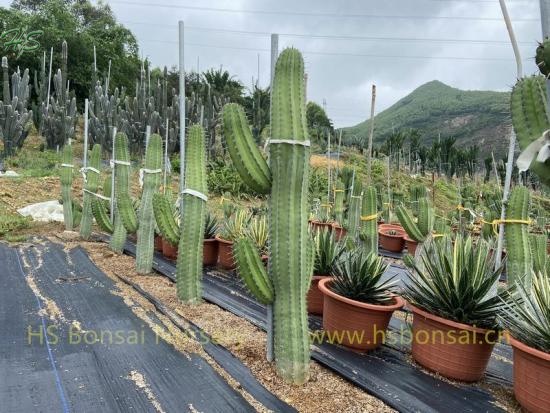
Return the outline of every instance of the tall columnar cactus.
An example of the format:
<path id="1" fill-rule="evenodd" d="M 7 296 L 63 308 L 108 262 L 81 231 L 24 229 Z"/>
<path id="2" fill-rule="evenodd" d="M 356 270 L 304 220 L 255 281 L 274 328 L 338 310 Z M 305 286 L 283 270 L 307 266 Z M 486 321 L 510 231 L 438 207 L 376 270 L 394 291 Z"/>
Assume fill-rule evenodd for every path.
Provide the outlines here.
<path id="1" fill-rule="evenodd" d="M 91 234 L 93 217 L 92 208 L 92 203 L 94 195 L 97 191 L 100 177 L 101 157 L 101 145 L 95 144 L 90 155 L 88 168 L 85 172 L 86 180 L 83 195 L 83 209 L 80 230 L 80 234 L 83 239 L 88 239 Z"/>
<path id="2" fill-rule="evenodd" d="M 179 242 L 177 265 L 176 269 L 177 289 L 178 297 L 185 303 L 193 304 L 200 302 L 202 289 L 201 282 L 203 265 L 203 244 L 206 208 L 205 208 L 207 188 L 206 179 L 206 152 L 203 128 L 199 125 L 192 125 L 188 132 L 186 147 L 185 168 L 185 189 L 182 195 L 182 204 L 183 212 L 181 220 L 181 234 Z"/>
<path id="3" fill-rule="evenodd" d="M 420 198 L 418 205 L 418 218 L 416 223 L 411 213 L 402 205 L 397 205 L 396 212 L 397 216 L 401 224 L 411 239 L 417 242 L 424 242 L 432 232 L 434 224 L 434 216 L 435 218 L 434 210 L 430 205 L 426 198 Z"/>
<path id="4" fill-rule="evenodd" d="M 378 221 L 377 198 L 377 192 L 375 186 L 368 186 L 363 192 L 363 196 L 361 210 L 361 238 L 364 242 L 366 250 L 378 254 Z"/>
<path id="5" fill-rule="evenodd" d="M 543 234 L 531 234 L 529 239 L 530 241 L 530 245 L 533 261 L 533 268 L 535 273 L 540 273 L 550 277 L 550 257 L 547 251 L 547 235 Z"/>
<path id="6" fill-rule="evenodd" d="M 223 111 L 224 128 L 228 146 L 238 148 L 238 157 L 233 154 L 232 159 L 238 171 L 247 170 L 241 176 L 244 182 L 263 193 L 271 190 L 269 214 L 269 235 L 270 243 L 269 278 L 259 271 L 258 257 L 252 258 L 251 244 L 244 244 L 246 254 L 240 253 L 240 247 L 236 248 L 239 269 L 245 280 L 260 276 L 265 296 L 258 295 L 264 302 L 273 301 L 274 341 L 274 355 L 279 374 L 289 382 L 302 383 L 308 379 L 310 350 L 306 306 L 306 293 L 309 288 L 313 267 L 312 246 L 308 231 L 308 200 L 309 160 L 310 152 L 305 111 L 304 72 L 303 59 L 297 49 L 285 49 L 276 62 L 271 99 L 271 137 L 269 148 L 269 168 L 254 143 L 250 133 L 240 125 L 245 124 L 243 112 L 233 104 L 226 105 Z M 274 292 L 273 297 L 269 295 L 270 284 Z"/>
<path id="7" fill-rule="evenodd" d="M 528 228 L 530 196 L 529 190 L 525 187 L 518 186 L 513 189 L 510 196 L 506 210 L 505 234 L 507 253 L 507 275 L 509 284 L 520 280 L 527 288 L 530 284 L 533 262 L 529 240 Z"/>
<path id="8" fill-rule="evenodd" d="M 361 209 L 362 197 L 362 183 L 356 180 L 354 183 L 353 188 L 350 195 L 349 207 L 347 213 L 347 228 L 348 234 L 351 239 L 356 239 L 360 224 Z"/>
<path id="9" fill-rule="evenodd" d="M 72 192 L 73 174 L 73 163 L 72 147 L 70 144 L 66 144 L 63 148 L 60 169 L 60 175 L 62 195 L 63 207 L 64 221 L 66 230 L 71 231 L 73 230 L 73 204 L 71 190 Z"/>
<path id="10" fill-rule="evenodd" d="M 111 176 L 108 176 L 105 180 L 102 186 L 103 194 L 98 194 L 96 191 L 96 194 L 101 196 L 92 196 L 91 201 L 91 208 L 94 219 L 95 217 L 96 222 L 101 229 L 109 234 L 113 234 L 114 228 L 109 215 L 110 206 L 111 188 Z"/>
<path id="11" fill-rule="evenodd" d="M 62 47 L 62 66 L 55 75 L 53 79 L 54 87 L 54 94 L 50 98 L 49 106 L 45 102 L 42 106 L 43 135 L 46 137 L 46 141 L 48 148 L 55 149 L 74 137 L 76 120 L 77 122 L 76 99 L 73 97 L 71 98 L 67 89 L 67 43 L 63 40 Z"/>
<path id="12" fill-rule="evenodd" d="M 427 198 L 427 193 L 426 188 L 424 185 L 418 184 L 420 185 L 412 185 L 410 189 L 410 198 L 411 208 L 415 216 L 418 216 L 419 207 L 419 203 L 420 199 L 425 198 Z"/>
<path id="13" fill-rule="evenodd" d="M 523 152 L 517 162 L 520 169 L 528 168 L 540 178 L 546 185 L 550 185 L 550 157 L 543 154 L 548 153 L 548 149 L 542 150 L 550 144 L 550 138 L 542 134 L 550 128 L 550 121 L 548 117 L 546 95 L 546 84 L 544 76 L 530 76 L 518 80 L 512 91 L 511 98 L 511 112 L 512 122 L 520 148 Z"/>
<path id="14" fill-rule="evenodd" d="M 28 111 L 27 106 L 30 92 L 28 68 L 21 77 L 19 70 L 12 75 L 11 82 L 11 91 L 10 88 L 7 57 L 2 57 L 3 83 L 3 101 L 0 101 L 0 138 L 3 142 L 5 155 L 12 155 L 16 150 L 21 148 L 29 132 L 32 122 L 32 111 Z"/>
<path id="15" fill-rule="evenodd" d="M 343 183 L 339 180 L 335 183 L 334 196 L 334 218 L 337 223 L 341 225 L 343 224 L 344 214 L 344 205 L 345 191 Z"/>
<path id="16" fill-rule="evenodd" d="M 137 232 L 136 265 L 137 272 L 143 274 L 151 272 L 154 252 L 154 237 L 155 223 L 153 209 L 153 194 L 158 191 L 161 182 L 162 150 L 162 138 L 155 133 L 150 137 L 145 156 L 145 166 L 142 170 L 143 176 L 143 188 L 138 213 L 135 212 L 134 203 L 129 193 L 130 173 L 130 161 L 127 136 L 123 133 L 118 133 L 115 139 L 115 185 L 116 207 L 120 215 L 121 220 L 127 232 L 132 233 Z"/>
<path id="17" fill-rule="evenodd" d="M 112 150 L 112 134 L 113 127 L 117 127 L 119 131 L 124 131 L 121 114 L 121 104 L 125 98 L 125 91 L 123 87 L 120 93 L 117 87 L 113 94 L 109 95 L 102 86 L 98 82 L 95 87 L 94 94 L 90 99 L 89 112 L 89 131 L 91 142 L 100 144 L 103 150 L 109 152 Z"/>

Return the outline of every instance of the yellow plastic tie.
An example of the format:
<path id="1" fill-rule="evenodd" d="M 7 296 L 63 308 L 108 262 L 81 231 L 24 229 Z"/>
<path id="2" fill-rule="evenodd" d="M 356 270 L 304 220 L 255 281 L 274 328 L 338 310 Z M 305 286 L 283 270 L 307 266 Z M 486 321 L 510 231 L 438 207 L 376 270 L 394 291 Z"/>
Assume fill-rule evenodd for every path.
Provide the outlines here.
<path id="1" fill-rule="evenodd" d="M 325 204 L 320 204 L 320 207 L 326 208 L 330 210 L 332 206 L 330 205 L 332 204 L 329 203 Z"/>
<path id="2" fill-rule="evenodd" d="M 360 216 L 360 220 L 363 221 L 370 221 L 376 219 L 378 217 L 379 213 L 376 213 L 371 215 L 365 216 Z"/>
<path id="3" fill-rule="evenodd" d="M 442 237 L 446 234 L 438 233 L 433 233 L 432 236 L 432 238 L 437 238 Z"/>
<path id="4" fill-rule="evenodd" d="M 224 202 L 224 201 L 228 200 L 228 199 L 222 196 L 221 196 L 220 200 L 220 204 L 221 206 Z"/>
<path id="5" fill-rule="evenodd" d="M 498 231 L 497 229 L 499 224 L 520 224 L 529 225 L 533 222 L 530 220 L 510 219 L 496 219 L 492 221 L 493 232 L 497 235 L 498 235 Z"/>
<path id="6" fill-rule="evenodd" d="M 341 192 L 346 192 L 342 189 L 334 189 L 334 193 Z"/>

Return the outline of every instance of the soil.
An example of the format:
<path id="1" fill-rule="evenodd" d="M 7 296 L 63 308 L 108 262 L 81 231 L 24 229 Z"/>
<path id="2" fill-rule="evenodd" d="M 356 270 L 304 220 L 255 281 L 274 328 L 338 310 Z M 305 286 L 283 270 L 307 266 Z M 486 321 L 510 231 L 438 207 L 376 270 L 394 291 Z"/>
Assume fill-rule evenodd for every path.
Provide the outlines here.
<path id="1" fill-rule="evenodd" d="M 175 285 L 166 278 L 155 275 L 145 276 L 137 274 L 133 269 L 135 265 L 134 258 L 127 256 L 116 256 L 104 243 L 82 242 L 68 242 L 66 248 L 81 245 L 87 250 L 91 258 L 98 267 L 116 282 L 124 297 L 131 298 L 127 303 L 131 305 L 137 302 L 149 311 L 156 311 L 142 296 L 116 278 L 126 277 L 154 296 L 176 313 L 196 324 L 220 344 L 227 348 L 247 366 L 261 383 L 271 392 L 301 412 L 332 412 L 336 411 L 355 412 L 389 412 L 394 411 L 381 401 L 361 390 L 315 362 L 311 363 L 310 381 L 300 387 L 283 382 L 277 375 L 274 366 L 265 359 L 266 334 L 250 323 L 214 305 L 204 302 L 195 306 L 187 306 L 180 304 L 176 296 Z M 211 358 L 207 356 L 199 345 L 195 343 L 192 350 L 202 356 L 231 383 L 234 382 Z M 259 412 L 266 410 L 256 402 L 252 403 Z M 155 313 L 164 322 L 172 324 L 159 313 Z M 236 383 L 236 389 L 242 393 L 242 388 Z M 177 350 L 190 351 L 176 346 Z M 178 328 L 171 324 L 171 331 Z M 246 394 L 249 403 L 251 396 Z"/>

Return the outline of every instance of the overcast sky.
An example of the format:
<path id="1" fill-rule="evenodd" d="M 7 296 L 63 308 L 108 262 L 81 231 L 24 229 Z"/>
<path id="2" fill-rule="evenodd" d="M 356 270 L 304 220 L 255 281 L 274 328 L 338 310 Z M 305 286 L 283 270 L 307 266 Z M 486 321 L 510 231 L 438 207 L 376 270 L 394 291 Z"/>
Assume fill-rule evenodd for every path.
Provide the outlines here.
<path id="1" fill-rule="evenodd" d="M 181 18 L 186 23 L 186 70 L 223 66 L 249 87 L 258 74 L 258 54 L 260 85 L 267 86 L 269 78 L 269 33 L 280 33 L 280 47 L 291 46 L 299 48 L 304 54 L 308 76 L 308 98 L 321 104 L 326 99 L 327 111 L 337 127 L 352 125 L 364 120 L 370 112 L 370 93 L 372 82 L 378 87 L 376 111 L 381 111 L 425 82 L 436 79 L 462 89 L 509 90 L 516 78 L 516 67 L 498 0 L 293 0 L 206 0 L 202 1 L 184 0 L 107 0 L 120 21 L 134 32 L 139 42 L 141 53 L 158 66 L 178 64 L 177 23 Z M 538 0 L 506 0 L 522 53 L 525 73 L 530 74 L 536 71 L 533 57 L 537 42 L 541 37 Z M 348 37 L 362 37 L 368 39 L 352 39 Z M 251 32 L 255 33 L 235 33 L 230 31 Z M 10 1 L 0 0 L 5 6 Z M 314 35 L 318 37 L 290 35 Z"/>

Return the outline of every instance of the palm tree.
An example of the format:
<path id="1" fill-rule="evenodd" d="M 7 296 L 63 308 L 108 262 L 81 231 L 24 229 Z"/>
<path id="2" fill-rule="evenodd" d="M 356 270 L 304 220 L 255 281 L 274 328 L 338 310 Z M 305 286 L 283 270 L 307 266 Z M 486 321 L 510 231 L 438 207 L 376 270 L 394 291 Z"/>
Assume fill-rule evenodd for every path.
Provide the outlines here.
<path id="1" fill-rule="evenodd" d="M 210 69 L 202 74 L 205 81 L 211 88 L 214 95 L 222 95 L 228 98 L 232 102 L 243 103 L 242 94 L 243 96 L 244 86 L 239 81 L 234 79 L 234 77 L 229 74 L 229 72 L 220 67 L 218 70 Z"/>

